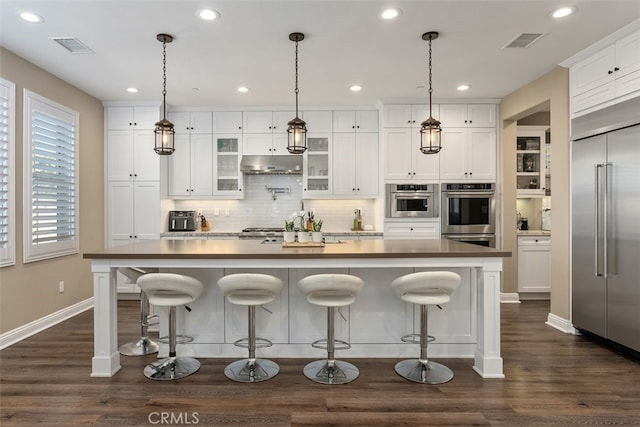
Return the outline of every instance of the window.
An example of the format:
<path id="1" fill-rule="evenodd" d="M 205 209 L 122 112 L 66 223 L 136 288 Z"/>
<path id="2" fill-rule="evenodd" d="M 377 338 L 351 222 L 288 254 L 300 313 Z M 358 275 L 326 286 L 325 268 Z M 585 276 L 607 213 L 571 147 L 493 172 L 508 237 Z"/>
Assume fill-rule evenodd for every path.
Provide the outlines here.
<path id="1" fill-rule="evenodd" d="M 15 264 L 15 181 L 14 176 L 15 166 L 14 162 L 15 144 L 15 84 L 0 78 L 0 267 L 7 266 Z"/>
<path id="2" fill-rule="evenodd" d="M 24 262 L 29 262 L 76 253 L 79 249 L 78 228 L 78 195 L 76 174 L 77 154 L 77 129 L 79 117 L 77 112 L 25 89 L 24 94 L 24 198 L 25 202 L 24 237 Z"/>

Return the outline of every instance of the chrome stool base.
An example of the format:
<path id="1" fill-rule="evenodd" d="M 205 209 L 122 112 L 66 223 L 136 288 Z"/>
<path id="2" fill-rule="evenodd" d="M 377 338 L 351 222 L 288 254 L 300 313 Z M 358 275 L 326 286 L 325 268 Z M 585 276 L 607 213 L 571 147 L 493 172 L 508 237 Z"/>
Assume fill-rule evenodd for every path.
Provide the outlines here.
<path id="1" fill-rule="evenodd" d="M 142 356 L 157 353 L 159 350 L 159 345 L 150 339 L 145 337 L 146 338 L 141 338 L 136 342 L 132 342 L 124 344 L 119 348 L 119 353 L 126 356 Z"/>
<path id="2" fill-rule="evenodd" d="M 312 362 L 306 365 L 303 370 L 304 375 L 309 379 L 320 384 L 344 384 L 354 381 L 359 375 L 359 371 L 356 366 L 348 362 L 336 360 L 330 361 L 325 359 Z"/>
<path id="3" fill-rule="evenodd" d="M 190 343 L 193 341 L 193 337 L 185 335 L 176 335 L 176 344 L 183 344 Z M 169 342 L 170 337 L 168 336 L 163 336 L 158 338 L 159 343 L 168 344 Z"/>
<path id="4" fill-rule="evenodd" d="M 264 359 L 242 359 L 233 362 L 226 366 L 223 373 L 231 380 L 238 382 L 251 383 L 265 381 L 272 378 L 278 374 L 280 370 L 278 364 L 270 360 Z"/>
<path id="5" fill-rule="evenodd" d="M 395 370 L 397 374 L 406 379 L 414 382 L 426 384 L 440 384 L 448 382 L 454 377 L 453 372 L 447 367 L 438 363 L 430 361 L 421 361 L 417 359 L 411 359 L 398 362 L 395 366 Z"/>
<path id="6" fill-rule="evenodd" d="M 189 357 L 168 357 L 148 365 L 144 368 L 143 373 L 147 378 L 160 381 L 181 379 L 190 375 L 196 372 L 200 369 L 200 363 L 197 359 Z"/>

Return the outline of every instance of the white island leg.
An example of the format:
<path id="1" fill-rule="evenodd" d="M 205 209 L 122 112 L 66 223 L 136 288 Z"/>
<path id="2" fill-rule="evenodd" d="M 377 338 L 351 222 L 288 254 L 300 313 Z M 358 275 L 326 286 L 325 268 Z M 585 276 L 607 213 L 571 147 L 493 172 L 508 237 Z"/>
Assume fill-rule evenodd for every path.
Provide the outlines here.
<path id="1" fill-rule="evenodd" d="M 475 355 L 473 369 L 484 378 L 504 378 L 503 367 L 503 360 L 500 354 L 500 282 L 501 260 L 497 259 L 493 261 L 485 261 L 483 268 L 475 268 L 478 282 L 478 317 L 477 321 L 478 343 Z"/>
<path id="2" fill-rule="evenodd" d="M 111 377 L 121 368 L 120 361 L 120 356 L 117 345 L 117 302 L 116 279 L 116 269 L 105 265 L 100 265 L 94 261 L 92 268 L 94 280 L 94 356 L 92 360 L 92 377 Z"/>

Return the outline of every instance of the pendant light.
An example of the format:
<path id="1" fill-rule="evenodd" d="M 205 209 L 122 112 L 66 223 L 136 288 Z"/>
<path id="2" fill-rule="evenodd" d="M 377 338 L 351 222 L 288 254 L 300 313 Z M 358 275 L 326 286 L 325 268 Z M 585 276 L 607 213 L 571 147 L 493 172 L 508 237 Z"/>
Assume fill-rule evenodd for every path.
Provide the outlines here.
<path id="1" fill-rule="evenodd" d="M 436 154 L 440 152 L 441 148 L 441 122 L 433 118 L 432 111 L 432 40 L 438 39 L 439 33 L 431 31 L 423 34 L 422 39 L 429 42 L 429 63 L 428 67 L 429 73 L 428 79 L 429 87 L 429 116 L 425 121 L 421 123 L 420 136 L 421 134 L 421 144 L 420 149 L 423 154 Z"/>
<path id="2" fill-rule="evenodd" d="M 298 95 L 299 91 L 298 86 L 298 42 L 304 40 L 304 34 L 298 32 L 289 34 L 289 39 L 295 42 L 295 105 L 296 107 L 295 116 L 292 120 L 288 122 L 288 127 L 287 131 L 288 135 L 288 143 L 287 150 L 292 154 L 301 154 L 305 152 L 307 148 L 306 133 L 307 133 L 306 122 L 299 118 L 298 113 Z"/>
<path id="3" fill-rule="evenodd" d="M 158 34 L 156 38 L 159 41 L 163 43 L 163 89 L 162 93 L 163 97 L 163 119 L 156 123 L 154 132 L 155 136 L 155 152 L 160 155 L 170 155 L 175 151 L 174 144 L 174 138 L 175 134 L 174 125 L 166 117 L 166 44 L 173 42 L 173 36 L 166 34 Z"/>

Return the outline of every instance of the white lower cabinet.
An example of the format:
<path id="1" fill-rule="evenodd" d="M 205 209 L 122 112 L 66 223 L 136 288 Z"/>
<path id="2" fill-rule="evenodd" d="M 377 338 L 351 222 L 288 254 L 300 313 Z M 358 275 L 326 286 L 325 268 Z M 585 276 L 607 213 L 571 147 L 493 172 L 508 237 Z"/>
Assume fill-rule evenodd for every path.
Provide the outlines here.
<path id="1" fill-rule="evenodd" d="M 401 220 L 396 222 L 389 221 L 385 221 L 384 226 L 384 238 L 392 239 L 396 238 L 405 239 L 433 239 L 440 238 L 440 223 L 438 217 L 437 219 L 422 222 Z"/>
<path id="2" fill-rule="evenodd" d="M 144 240 L 155 240 L 160 238 L 160 187 L 159 182 L 152 181 L 148 182 L 137 182 L 113 181 L 108 183 L 108 246 L 112 247 Z"/>
<path id="3" fill-rule="evenodd" d="M 524 293 L 530 292 L 539 293 L 547 293 L 551 291 L 550 267 L 551 267 L 551 236 L 518 236 L 518 291 Z"/>

